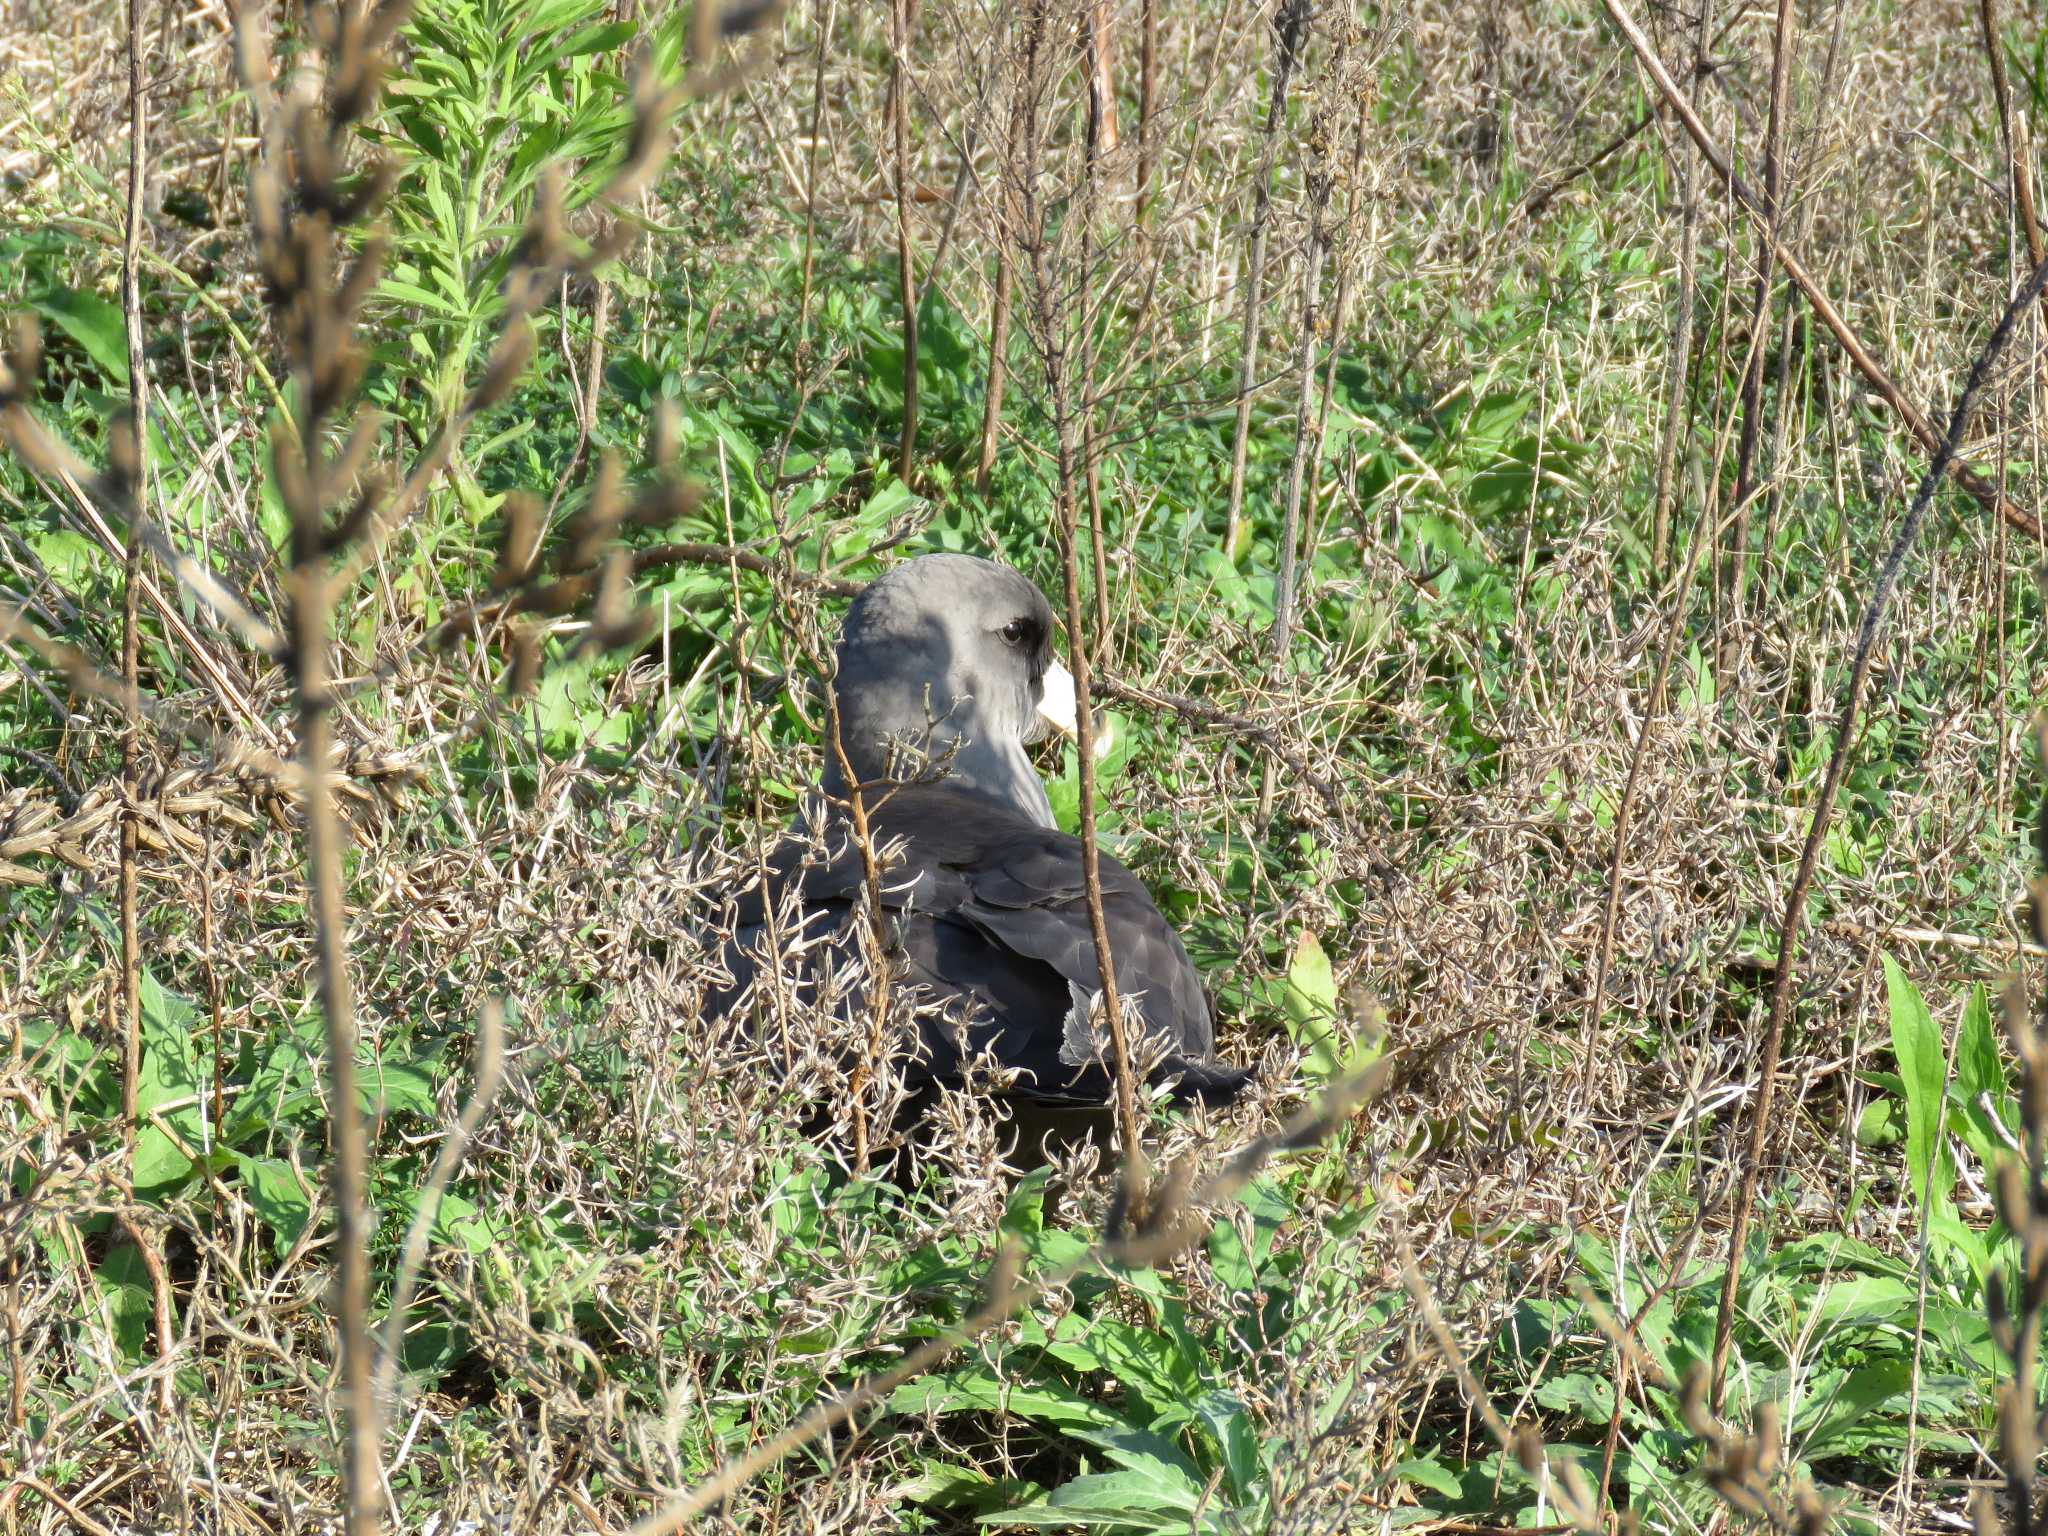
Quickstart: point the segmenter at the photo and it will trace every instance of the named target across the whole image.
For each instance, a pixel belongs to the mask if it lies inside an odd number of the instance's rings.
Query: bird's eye
[[[1024,618],[1017,618],[1008,622],[1001,630],[1001,634],[1005,641],[1014,646],[1023,644],[1030,635],[1032,628],[1030,621]]]

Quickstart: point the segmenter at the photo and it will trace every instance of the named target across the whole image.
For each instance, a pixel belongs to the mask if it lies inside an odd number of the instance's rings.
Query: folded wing
[[[905,1064],[912,1086],[959,1079],[966,1053],[986,1052],[1021,1075],[1013,1093],[1042,1102],[1101,1104],[1113,1095],[1110,1052],[1090,1031],[1091,1006],[1100,983],[1078,839],[1038,825],[981,797],[938,784],[901,786],[874,800],[870,832],[879,849],[901,848],[883,871],[883,905],[893,930],[886,937],[901,980],[921,987],[958,1025],[928,1018],[921,1028],[919,1059]],[[1176,1096],[1227,1103],[1251,1074],[1213,1062],[1213,1022],[1200,980],[1176,934],[1131,871],[1106,854],[1099,859],[1105,921],[1118,987],[1141,1018],[1149,1054],[1162,1052],[1151,1077],[1176,1082]],[[766,881],[741,902],[739,930],[726,952],[735,985],[711,999],[714,1012],[729,1010],[752,982],[770,903],[795,884],[806,937],[818,940],[799,973],[798,986],[824,957],[843,964],[857,952],[855,915],[865,899],[865,866],[844,828],[830,833],[822,855],[791,842],[772,856]]]

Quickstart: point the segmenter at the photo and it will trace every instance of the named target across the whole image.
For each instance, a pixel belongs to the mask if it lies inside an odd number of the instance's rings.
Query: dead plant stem
[[[1264,275],[1271,211],[1273,173],[1285,117],[1288,90],[1314,0],[1284,0],[1273,23],[1275,59],[1268,108],[1261,136],[1259,160],[1255,171],[1241,314],[1240,359],[1224,547],[1227,557],[1236,560],[1242,538],[1242,515],[1254,378],[1257,374]]]
[[[1844,321],[1834,305],[1794,252],[1773,237],[1768,242],[1773,254],[1853,364],[1930,455],[1940,455],[1942,439],[1923,412],[1908,399]],[[1727,158],[1698,115],[1679,90],[1622,0],[1602,0],[1603,5],[1636,53],[1645,70],[1738,203],[1755,221],[1763,222],[1760,200],[1733,170]],[[2015,528],[2039,540],[2044,532],[2032,516],[2005,498],[1996,487],[1951,452],[1943,458],[1947,469],[1986,509],[2002,516]]]
[[[1805,907],[1855,737],[1858,713],[1891,597],[1937,491],[1950,466],[1980,392],[2021,317],[2048,285],[2048,261],[2042,262],[2009,305],[1972,368],[1912,504],[1875,579],[1858,634],[1852,670],[1841,698],[1830,759],[1781,924],[1780,944],[1742,1174],[1738,1184],[1716,1326],[1709,1394],[1712,1411],[1718,1416],[1725,1393],[1726,1373],[1745,1245],[1765,1150],[1771,1135],[1775,1084],[1785,1028],[1790,1014],[1798,943]]]
[[[909,83],[908,79],[912,0],[891,0],[893,46],[891,111],[897,220],[896,225],[904,354],[902,380],[903,412],[897,466],[898,478],[906,485],[911,484],[917,434],[919,329],[918,298],[910,217]]]

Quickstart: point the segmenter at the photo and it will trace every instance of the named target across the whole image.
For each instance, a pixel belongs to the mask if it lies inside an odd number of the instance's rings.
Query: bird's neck
[[[930,775],[936,782],[977,795],[1049,829],[1056,825],[1046,788],[1020,743],[1005,747],[986,742],[946,740],[934,742]],[[857,752],[849,742],[848,756],[855,774],[863,783],[898,776],[909,779],[922,779],[928,776],[914,771],[914,752],[892,769],[888,753],[877,746]],[[822,786],[828,795],[842,800],[847,794],[847,780],[830,752]]]

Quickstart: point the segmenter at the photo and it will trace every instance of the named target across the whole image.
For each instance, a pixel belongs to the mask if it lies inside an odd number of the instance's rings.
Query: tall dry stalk
[[[1253,196],[1240,315],[1240,360],[1224,542],[1225,555],[1235,561],[1244,537],[1242,511],[1253,392],[1258,368],[1265,268],[1272,199],[1272,180],[1284,123],[1289,86],[1304,44],[1314,0],[1283,0],[1272,24],[1274,57],[1272,81],[1252,191]]]
[[[1022,231],[1009,169],[1021,164],[1029,84],[1014,71],[1010,79],[1010,99],[1002,162],[1006,171],[1001,177],[992,217],[996,255],[996,268],[989,327],[989,363],[985,388],[978,457],[974,481],[977,491],[985,495],[990,487],[996,455],[1008,369],[1008,350],[1015,277],[1013,252]],[[1036,3],[1026,14],[1036,18]]]
[[[145,223],[148,103],[143,0],[128,0],[126,21],[129,98],[128,173],[122,273],[122,306],[130,388],[127,421],[114,432],[113,467],[125,484],[128,519],[123,575],[121,683],[124,702],[121,769],[126,803],[121,821],[119,905],[123,1055],[123,1119],[131,1189],[139,1134],[139,1094],[143,1043],[140,999],[141,961],[138,902],[142,755],[140,702],[140,600],[149,499],[147,362],[142,329],[141,254]],[[124,1212],[117,1219],[134,1244],[150,1278],[158,1365],[154,1393],[159,1414],[168,1419],[174,1410],[172,1358],[175,1348],[172,1302],[158,1235]]]
[[[332,774],[334,692],[329,659],[329,627],[337,591],[331,560],[363,530],[327,529],[326,508],[356,482],[373,430],[360,422],[338,461],[325,446],[329,423],[350,401],[365,362],[352,334],[356,313],[382,271],[383,248],[375,239],[348,265],[341,234],[374,212],[384,178],[372,170],[367,197],[342,181],[352,167],[352,129],[378,98],[384,48],[408,13],[403,1],[310,12],[312,35],[329,64],[324,98],[304,91],[276,104],[265,124],[265,154],[251,191],[252,224],[292,387],[293,416],[272,434],[273,472],[290,520],[289,568],[285,576],[306,846],[308,911],[314,937],[315,985],[326,1027],[327,1108],[330,1131],[329,1191],[335,1214],[337,1284],[333,1307],[340,1348],[337,1376],[345,1438],[341,1453],[348,1536],[370,1536],[382,1526],[381,1420],[373,1388],[369,1256],[376,1225],[367,1198],[368,1141],[356,1083],[356,1033],[343,888],[343,839],[334,804]],[[267,92],[269,71],[250,23],[244,20],[244,80],[259,97]],[[360,505],[375,509],[379,490],[366,486]]]
[[[121,682],[127,700],[139,699],[140,594],[144,545],[142,523],[147,514],[147,368],[141,316],[140,256],[144,219],[147,113],[142,0],[127,0],[127,53],[129,96],[128,175],[122,274],[122,306],[129,378],[128,421],[115,435],[129,446],[115,454],[116,469],[126,483],[129,516],[123,574]],[[121,819],[119,902],[123,1060],[123,1116],[131,1159],[136,1139],[142,1042],[139,993],[138,878],[142,725],[130,703],[121,735],[122,779],[129,803]]]
[[[1153,159],[1157,149],[1154,142],[1157,86],[1158,0],[1141,0],[1140,27],[1140,85],[1138,131],[1138,166],[1136,171],[1133,213],[1133,226],[1142,224],[1145,216]]]
[[[1297,394],[1294,435],[1280,537],[1269,667],[1275,687],[1283,685],[1295,630],[1296,586],[1304,491],[1313,485],[1319,440],[1315,349],[1321,320],[1321,284],[1330,241],[1327,214],[1333,184],[1330,113],[1325,112],[1312,132],[1307,187],[1309,230],[1304,252],[1295,377]],[[1268,755],[1262,766],[1258,814],[1261,825],[1270,821],[1277,779],[1275,761]]]
[[[1992,83],[2008,193],[2016,219],[2025,237],[2031,263],[2037,265],[2048,257],[2048,249],[2033,195],[2033,171],[2025,155],[2024,136],[2013,110],[2004,57],[2005,47],[1997,16],[1997,0],[1979,0],[1979,19]]]
[[[1038,107],[1048,65],[1046,45],[1050,0],[1032,0],[1026,15],[1024,47],[1018,84],[1024,103],[1018,157],[1013,163],[1020,227],[1018,243],[1030,260],[1030,338],[1037,351],[1054,433],[1054,528],[1061,558],[1069,659],[1076,695],[1076,739],[1084,884],[1111,1048],[1121,1151],[1133,1181],[1137,1181],[1141,1148],[1135,1072],[1104,914],[1095,801],[1096,783],[1090,635],[1080,586],[1082,469],[1074,398],[1076,361],[1086,355],[1086,345],[1074,333],[1087,327],[1085,312],[1077,322],[1062,306],[1065,287],[1054,247],[1058,234],[1048,229],[1039,191],[1043,157]]]
[[[1852,668],[1837,712],[1832,751],[1793,883],[1786,900],[1748,1138],[1732,1220],[1714,1341],[1709,1403],[1717,1416],[1724,1398],[1733,1324],[1746,1240],[1765,1152],[1771,1133],[1776,1081],[1785,1028],[1789,1018],[1805,907],[1854,742],[1861,704],[1890,604],[1904,566],[1916,546],[1920,528],[1962,440],[1978,398],[2019,321],[2048,287],[2048,261],[2041,263],[2008,306],[1976,360],[1951,413],[1945,434],[1875,579],[1858,632]]]
[[[1673,318],[1666,368],[1664,414],[1657,452],[1652,533],[1652,570],[1660,575],[1669,563],[1678,448],[1686,423],[1685,405],[1690,379],[1690,360],[1697,292],[1697,256],[1701,202],[1697,182],[1697,151],[1689,137],[1680,134],[1675,156],[1681,208],[1680,245]],[[1704,88],[1713,10],[1712,0],[1701,0],[1695,20],[1693,59],[1688,81],[1692,104],[1697,113]]]
[[[890,0],[893,54],[890,98],[896,210],[896,228],[904,356],[902,380],[903,418],[897,461],[898,478],[907,485],[911,482],[917,434],[919,333],[918,300],[910,210],[909,82],[908,77],[912,0]]]
[[[1763,345],[1773,306],[1775,260],[1773,249],[1778,240],[1783,199],[1784,140],[1789,130],[1789,97],[1794,51],[1794,0],[1779,0],[1774,30],[1769,109],[1762,156],[1763,172],[1759,217],[1762,225],[1756,237],[1747,352],[1741,386],[1741,429],[1738,445],[1727,597],[1728,632],[1722,650],[1724,671],[1732,657],[1729,645],[1740,647],[1746,604],[1752,507],[1757,495],[1758,455],[1763,438],[1763,388],[1768,349]],[[1785,407],[1781,392],[1775,404],[1781,413]]]

